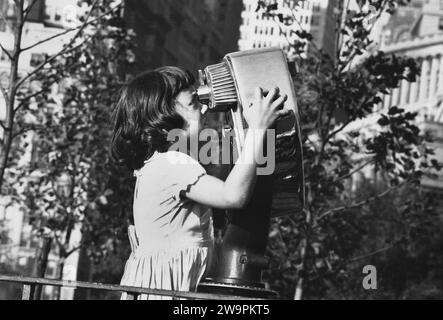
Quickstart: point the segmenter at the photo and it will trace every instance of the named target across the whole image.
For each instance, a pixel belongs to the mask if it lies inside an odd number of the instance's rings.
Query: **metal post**
[[[29,284],[25,283],[23,286],[22,296],[22,300],[34,300],[35,285],[33,284]]]
[[[138,300],[139,294],[129,292],[128,291],[126,300]]]

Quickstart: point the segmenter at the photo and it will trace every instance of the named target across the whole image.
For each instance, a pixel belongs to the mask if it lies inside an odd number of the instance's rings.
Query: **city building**
[[[334,10],[339,0],[288,1],[277,0],[279,11],[284,17],[292,17],[295,21],[289,25],[282,24],[276,19],[264,16],[262,12],[256,10],[258,3],[256,0],[243,0],[244,6],[244,10],[242,13],[242,23],[240,31],[239,49],[244,50],[266,47],[280,47],[289,51],[289,57],[294,56],[290,44],[299,39],[297,32],[305,31],[309,33],[313,36],[313,42],[317,48],[322,49],[332,57],[335,56],[336,43],[335,18]],[[309,45],[305,50],[309,52]]]
[[[414,58],[419,64],[419,75],[416,82],[411,83],[405,80],[388,94],[382,96],[383,102],[379,107],[379,113],[386,113],[390,107],[395,106],[409,111],[418,113],[418,123],[422,129],[432,134],[434,141],[430,145],[436,152],[434,157],[440,161],[443,159],[443,1],[435,0],[413,0],[408,6],[398,7],[395,13],[384,20],[384,24],[378,27],[378,32],[372,35],[378,44],[376,49],[381,50],[388,54],[392,54]],[[349,130],[357,129],[369,136],[374,128],[373,124],[378,120],[379,114],[377,113],[363,121],[357,121],[350,126]],[[423,179],[422,185],[431,188],[443,189],[443,172],[432,172],[438,176],[434,178],[427,177]]]
[[[431,145],[436,151],[435,158],[441,161],[443,157],[443,1],[435,0],[427,1],[413,1],[409,7],[399,9],[388,25],[384,28],[382,33],[384,41],[381,45],[381,50],[398,55],[416,58],[420,66],[420,74],[416,82],[412,83],[405,81],[389,95],[385,95],[383,99],[383,111],[392,106],[398,106],[407,110],[419,113],[419,121],[423,129],[431,133],[435,139]],[[436,172],[438,178],[424,178],[423,186],[443,189],[443,172]]]
[[[137,47],[135,51],[136,57],[136,63],[132,69],[127,71],[132,74],[137,74],[146,70],[151,70],[161,66],[169,65],[182,67],[187,69],[197,76],[198,70],[219,62],[227,54],[238,50],[238,42],[240,34],[241,14],[243,7],[242,1],[236,0],[127,0],[125,8],[125,19],[129,27],[135,31]],[[207,116],[205,125],[220,130],[222,121],[222,114],[211,113]],[[211,173],[214,168],[207,168]]]
[[[27,217],[17,205],[10,205],[9,197],[2,197],[0,201],[0,222],[7,234],[0,239],[0,264],[12,264],[13,270],[20,270],[24,275],[28,275],[32,267],[38,242],[31,232],[31,227],[27,222]],[[64,28],[72,27],[76,22],[77,8],[77,0],[37,0],[33,7],[23,31],[22,49],[63,32]],[[26,74],[41,63],[47,55],[55,54],[72,38],[72,32],[27,50],[21,55],[19,63],[19,74]],[[12,51],[14,42],[14,38],[10,25],[0,18],[0,42],[5,49]],[[67,259],[63,273],[63,280],[77,280],[77,268],[79,257],[78,253],[74,253]],[[50,278],[59,278],[59,260],[54,247],[49,257],[46,276]],[[9,82],[10,68],[9,58],[4,52],[0,50],[0,80],[4,85]],[[7,21],[14,18],[14,0],[0,0],[0,11],[5,17]],[[72,289],[63,288],[60,294],[62,299],[72,299],[74,293]],[[55,288],[45,286],[43,294],[45,299],[51,299],[55,293]],[[32,153],[32,138],[30,139],[25,158],[20,161],[30,161]],[[71,243],[77,243],[81,238],[79,230],[74,230]],[[5,116],[4,100],[0,96],[0,120]],[[3,134],[0,127],[0,140]]]
[[[133,0],[126,0],[125,17],[129,27],[136,31],[138,48],[136,49],[137,63],[132,72],[137,73],[141,71],[167,65],[173,65],[183,67],[195,73],[206,65],[217,63],[227,53],[237,50],[237,43],[239,35],[240,15],[242,8],[241,0],[151,0],[147,1]]]

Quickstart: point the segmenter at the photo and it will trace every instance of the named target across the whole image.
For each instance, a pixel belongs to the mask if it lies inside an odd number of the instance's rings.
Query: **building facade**
[[[257,7],[257,0],[243,0],[244,6],[244,10],[242,13],[242,23],[240,31],[239,49],[244,50],[266,47],[280,47],[289,52],[290,58],[293,54],[290,44],[299,38],[295,31],[305,31],[310,33],[313,37],[313,42],[317,48],[322,49],[332,57],[335,57],[336,39],[334,9],[339,0],[324,0],[302,1],[298,2],[294,1],[289,1],[277,0],[279,7],[279,12],[285,16],[293,17],[296,21],[288,26],[281,23],[277,20],[269,17],[264,17],[262,13],[256,11]],[[309,45],[306,50],[309,51]]]
[[[217,63],[226,54],[237,50],[237,43],[239,35],[240,15],[242,7],[241,1],[235,0],[143,0],[126,0],[125,17],[129,27],[136,31],[138,48],[136,50],[137,64],[132,72],[136,73],[166,65],[171,65],[183,67],[195,73],[206,65]]]
[[[429,145],[435,150],[435,158],[441,162],[443,158],[443,1],[437,0],[415,0],[405,7],[398,7],[395,13],[384,20],[382,25],[378,25],[378,32],[372,35],[378,45],[376,49],[381,50],[387,54],[392,54],[414,58],[419,66],[419,75],[414,83],[404,80],[388,94],[382,96],[383,101],[378,108],[379,113],[386,113],[391,107],[396,106],[405,110],[418,113],[417,123],[424,131],[430,133],[435,140]],[[360,130],[363,134],[370,135],[379,117],[377,113],[362,121],[357,121],[350,126],[348,130]],[[443,172],[432,172],[437,177],[425,177],[421,183],[425,187],[436,189],[443,189]]]
[[[398,106],[412,112],[419,112],[419,122],[423,129],[432,135],[435,140],[429,145],[435,149],[435,158],[442,162],[443,158],[443,1],[437,0],[428,0],[426,1],[413,1],[409,7],[399,9],[382,31],[383,42],[380,49],[385,52],[414,58],[419,62],[420,72],[416,82],[412,83],[403,80],[399,87],[393,90],[391,94],[383,97],[383,110],[387,110],[392,106]],[[433,178],[429,177],[425,178],[422,183],[426,187],[443,189],[443,172],[435,172],[437,177]]]

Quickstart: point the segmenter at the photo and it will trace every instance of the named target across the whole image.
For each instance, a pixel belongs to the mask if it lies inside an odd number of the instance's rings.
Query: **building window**
[[[60,12],[58,11],[57,11],[54,18],[55,21],[61,21],[61,19],[62,17]]]
[[[440,17],[439,20],[439,30],[443,30],[443,17]]]
[[[443,70],[440,70],[441,63],[441,59],[443,59],[443,58],[441,55],[438,60],[436,74],[436,81],[435,90],[438,91],[439,86],[440,88],[440,83],[443,79],[441,77],[441,71]],[[434,95],[437,92],[433,92]]]
[[[315,16],[312,17],[311,24],[314,26],[318,26],[320,23],[320,17],[315,15]]]
[[[6,245],[10,243],[10,240],[7,233],[6,232],[2,232],[0,235],[0,245]]]
[[[30,64],[32,67],[36,67],[43,63],[45,59],[45,54],[41,53],[32,53],[31,55],[31,59]]]

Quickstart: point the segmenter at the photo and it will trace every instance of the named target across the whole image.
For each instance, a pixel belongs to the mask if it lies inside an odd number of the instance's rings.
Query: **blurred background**
[[[164,65],[176,65],[194,71],[219,62],[229,52],[268,47],[284,48],[290,62],[296,62],[299,68],[295,81],[301,112],[306,161],[308,206],[304,217],[281,217],[272,222],[268,254],[272,259],[271,268],[264,273],[264,279],[286,299],[443,299],[443,239],[442,204],[443,176],[440,170],[443,153],[443,0],[382,1],[324,0],[301,1],[215,0],[132,0],[121,1],[33,0],[22,1],[0,0],[0,123],[1,159],[0,202],[0,274],[34,276],[118,284],[130,249],[126,229],[131,220],[132,188],[134,182],[130,172],[111,163],[108,151],[110,135],[109,118],[118,88],[135,74]],[[119,298],[109,293],[45,287],[41,295],[45,299],[70,299]],[[367,291],[362,286],[362,266],[376,265],[379,273],[379,290]],[[20,298],[20,286],[0,283],[0,299]],[[223,217],[218,220],[218,232],[223,233]],[[218,116],[213,116],[211,126],[219,127]]]

